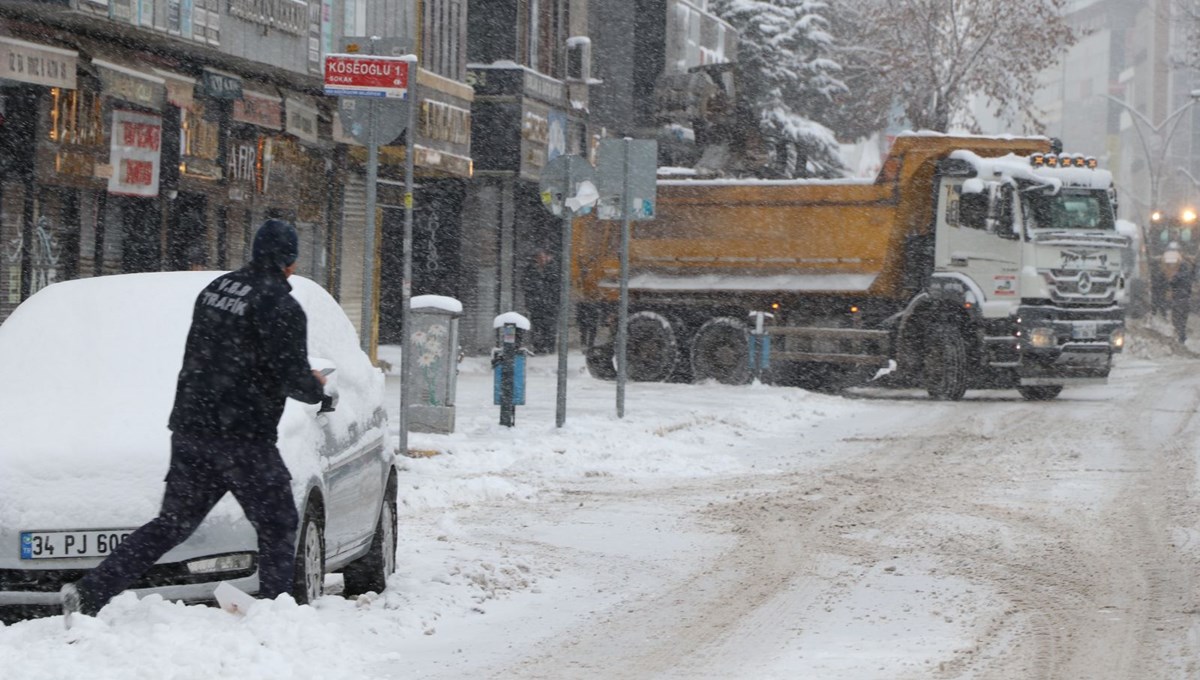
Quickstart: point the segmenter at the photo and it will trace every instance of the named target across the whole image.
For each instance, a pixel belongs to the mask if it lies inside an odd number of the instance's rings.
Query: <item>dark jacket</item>
[[[320,403],[324,389],[312,374],[307,354],[306,317],[298,302],[290,294],[291,286],[277,267],[255,261],[240,269],[215,279],[196,299],[169,427],[175,433],[274,443],[287,396],[306,403]]]

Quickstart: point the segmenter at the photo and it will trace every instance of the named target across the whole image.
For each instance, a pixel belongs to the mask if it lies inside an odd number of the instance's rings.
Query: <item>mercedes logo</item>
[[[1092,289],[1092,283],[1089,275],[1085,272],[1080,272],[1077,285],[1079,294],[1086,295],[1090,293]]]

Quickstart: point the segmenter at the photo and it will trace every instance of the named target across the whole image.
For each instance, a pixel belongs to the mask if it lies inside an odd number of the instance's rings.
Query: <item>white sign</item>
[[[51,47],[0,36],[0,78],[49,87],[58,87],[68,89],[76,89],[76,74],[77,52]]]
[[[160,116],[121,110],[113,110],[110,162],[113,169],[108,185],[109,193],[121,195],[151,197],[158,196],[161,156],[162,120]]]

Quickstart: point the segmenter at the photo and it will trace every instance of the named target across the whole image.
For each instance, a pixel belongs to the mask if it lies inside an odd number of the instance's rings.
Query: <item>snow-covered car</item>
[[[52,284],[25,301],[0,327],[0,545],[0,613],[38,605],[58,606],[60,587],[96,565],[132,531],[158,514],[170,455],[168,420],[195,297],[219,272],[176,272],[97,277]],[[340,306],[316,283],[295,275],[289,281],[308,318],[308,350],[313,368],[332,369],[326,391],[339,394],[334,411],[288,399],[279,427],[279,449],[290,470],[300,518],[294,596],[303,603],[321,595],[325,573],[343,572],[346,595],[382,589],[395,564],[396,484],[394,455],[385,446],[387,429],[383,375],[360,349],[356,332]],[[224,581],[253,594],[258,588],[256,534],[232,496],[226,494],[191,538],[166,554],[135,586],[136,591],[184,601],[211,601],[216,584]]]

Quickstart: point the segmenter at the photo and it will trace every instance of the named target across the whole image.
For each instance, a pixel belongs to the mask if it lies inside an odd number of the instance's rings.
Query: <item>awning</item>
[[[142,70],[100,58],[93,58],[91,62],[97,69],[102,85],[102,94],[140,106],[160,111],[164,108],[167,98],[166,79]]]
[[[163,69],[153,68],[154,74],[164,79],[166,88],[167,101],[172,105],[181,109],[190,109],[193,105],[196,79]]]

